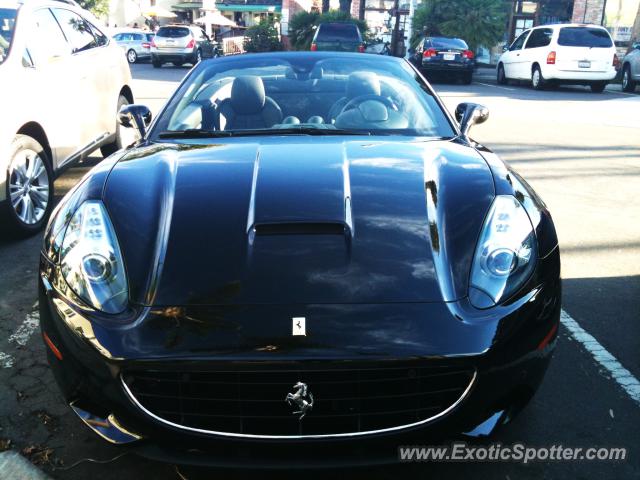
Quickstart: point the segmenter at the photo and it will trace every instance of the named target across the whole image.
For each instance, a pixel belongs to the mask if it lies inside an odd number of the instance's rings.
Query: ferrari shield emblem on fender
[[[292,317],[292,336],[306,336],[306,317]]]
[[[285,400],[289,405],[294,406],[299,410],[293,411],[293,415],[300,414],[299,419],[300,421],[313,407],[314,401],[313,396],[305,383],[298,382],[292,387],[296,390],[295,393],[288,393]]]

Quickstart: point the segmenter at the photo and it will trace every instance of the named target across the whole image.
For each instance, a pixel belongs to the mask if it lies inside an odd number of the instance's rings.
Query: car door
[[[530,31],[528,30],[517,37],[515,41],[512,43],[507,52],[505,52],[501,58],[504,68],[506,77],[509,78],[516,79],[523,78],[521,73],[522,67],[520,64],[522,63],[521,55],[524,44],[529,35]]]
[[[99,142],[108,136],[112,126],[114,115],[106,115],[116,107],[117,99],[113,93],[112,81],[110,80],[112,68],[116,67],[115,63],[104,47],[109,43],[107,37],[84,18],[75,12],[62,7],[52,8],[52,10],[72,48],[72,63],[71,67],[80,80],[78,91],[74,99],[74,103],[77,107],[76,123],[81,132],[82,147],[90,146]]]
[[[77,150],[82,141],[80,131],[77,127],[81,105],[75,97],[80,89],[80,79],[72,65],[71,48],[53,14],[47,7],[33,11],[29,29],[24,56],[26,60],[25,67],[18,81],[23,92],[27,93],[25,107],[34,110],[34,116],[43,126],[57,162],[58,166]]]
[[[536,62],[541,65],[546,61],[548,46],[551,42],[553,31],[551,28],[540,27],[532,30],[526,41],[523,49],[521,50],[519,67],[524,78],[530,78],[532,71],[532,65]]]
[[[197,28],[193,32],[197,42],[201,49],[202,50],[203,58],[209,58],[213,57],[213,46],[209,38],[206,33],[203,29]]]

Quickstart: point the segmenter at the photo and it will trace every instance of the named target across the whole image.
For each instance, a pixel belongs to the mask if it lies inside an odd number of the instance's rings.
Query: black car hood
[[[290,136],[273,138],[257,137],[225,140],[218,144],[157,144],[131,151],[114,167],[106,183],[103,198],[113,222],[125,260],[132,302],[147,305],[322,304],[452,301],[465,290],[470,263],[484,216],[493,196],[493,178],[483,158],[473,149],[453,142],[380,139]],[[427,194],[434,196],[435,209],[428,218]]]

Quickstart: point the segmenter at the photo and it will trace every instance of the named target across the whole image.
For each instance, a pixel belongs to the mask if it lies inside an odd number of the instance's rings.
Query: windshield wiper
[[[351,130],[320,128],[302,126],[300,127],[272,128],[245,130],[227,130],[219,131],[200,129],[189,129],[178,131],[168,131],[159,133],[159,138],[164,139],[183,139],[214,138],[238,137],[249,136],[306,135],[328,136],[335,135],[350,135],[354,136],[361,135],[371,136],[371,132],[367,130]]]

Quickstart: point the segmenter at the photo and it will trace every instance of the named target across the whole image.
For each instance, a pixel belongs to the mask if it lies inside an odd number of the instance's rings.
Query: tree
[[[271,20],[266,19],[261,21],[257,24],[247,29],[244,38],[244,51],[253,53],[258,52],[265,52],[282,50],[282,44],[280,41],[276,28]]]
[[[368,34],[368,27],[366,21],[353,18],[350,14],[337,10],[332,10],[322,14],[315,12],[310,12],[302,11],[293,16],[289,22],[288,33],[293,49],[298,50],[309,50],[314,35],[318,25],[328,22],[351,22],[357,25],[364,39],[366,39]]]
[[[416,42],[422,34],[455,37],[465,40],[471,50],[476,51],[479,46],[490,47],[496,45],[503,38],[505,31],[506,12],[504,0],[425,0],[414,13],[412,43]]]
[[[109,0],[78,0],[78,4],[83,8],[92,12],[98,18],[107,16],[109,12]]]

